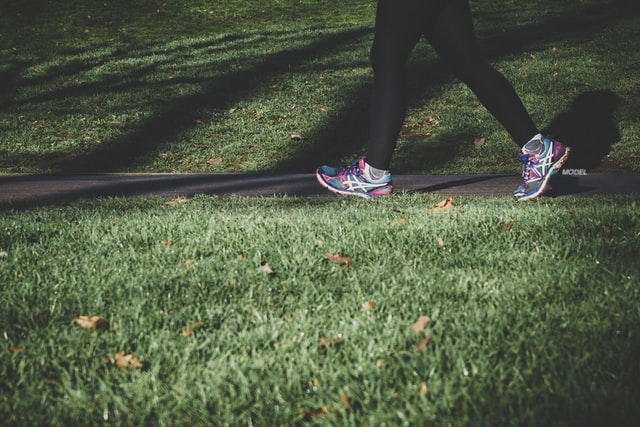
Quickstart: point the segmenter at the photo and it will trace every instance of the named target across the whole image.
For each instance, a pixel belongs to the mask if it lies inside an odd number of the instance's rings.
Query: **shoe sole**
[[[332,192],[339,195],[344,196],[355,196],[367,199],[371,199],[377,197],[383,197],[381,196],[376,196],[371,194],[359,192],[343,190],[336,189],[324,181],[320,174],[316,170],[316,178],[320,185]]]
[[[525,201],[534,199],[542,195],[547,189],[550,178],[558,172],[562,167],[568,158],[571,150],[569,147],[565,147],[565,152],[561,158],[553,164],[548,172],[543,179],[542,183],[538,189],[534,193],[524,196],[517,198],[518,201]]]

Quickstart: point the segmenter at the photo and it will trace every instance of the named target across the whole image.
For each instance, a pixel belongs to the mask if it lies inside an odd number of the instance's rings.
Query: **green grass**
[[[89,2],[3,1],[0,6],[0,173],[107,172],[205,172],[312,171],[320,163],[343,163],[362,153],[367,139],[367,115],[371,75],[368,59],[376,3],[366,0],[344,2],[280,0],[257,6],[254,1]],[[554,0],[528,2],[484,0],[473,3],[480,43],[489,60],[512,81],[538,125],[575,147],[572,167],[603,171],[640,171],[640,123],[638,119],[639,10],[635,1],[623,0],[558,2]],[[392,168],[398,173],[518,173],[517,147],[463,84],[453,79],[425,42],[417,48],[409,65],[410,109]],[[482,138],[487,142],[478,149],[472,141]],[[304,140],[292,140],[291,135],[302,135]]]
[[[314,425],[632,425],[638,420],[640,395],[639,299],[640,213],[635,197],[558,198],[520,205],[504,198],[457,198],[451,211],[429,211],[439,200],[431,196],[401,194],[375,203],[341,198],[283,198],[255,199],[198,197],[172,208],[163,199],[82,201],[64,205],[15,209],[5,204],[0,221],[0,364],[1,388],[0,419],[11,425],[91,425],[106,422],[117,425],[289,425],[307,423]],[[107,332],[93,332],[77,327],[72,320],[79,315],[100,315],[110,323]],[[120,370],[104,361],[122,350],[145,363],[142,369]],[[412,332],[412,326],[422,314],[431,318],[425,332]],[[351,263],[343,267],[326,259],[327,252],[351,258]],[[345,340],[342,344],[327,348],[319,346],[320,336]],[[427,334],[433,337],[422,354],[416,348]],[[198,321],[204,323],[185,338],[181,332]],[[324,407],[325,413],[305,421],[300,418]],[[367,301],[376,303],[372,311],[362,308]],[[276,274],[261,271],[265,262]]]

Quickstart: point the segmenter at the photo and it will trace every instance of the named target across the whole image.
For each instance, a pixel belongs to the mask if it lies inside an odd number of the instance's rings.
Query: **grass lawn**
[[[0,419],[15,425],[196,425],[434,425],[636,425],[640,415],[640,304],[640,210],[634,197],[559,198],[518,205],[506,198],[456,198],[452,210],[431,210],[440,200],[430,196],[402,194],[372,202],[331,197],[257,199],[198,197],[172,207],[163,200],[112,199],[21,210],[4,209],[0,218],[0,364],[1,388]],[[77,326],[78,316],[99,316],[98,331]]]
[[[560,425],[637,425],[640,419],[640,213],[635,196],[544,198],[534,203],[516,203],[509,198],[458,197],[450,209],[430,209],[441,200],[421,194],[397,194],[384,200],[368,201],[334,197],[260,199],[198,196],[177,204],[164,199],[103,199],[25,206],[0,204],[0,425]],[[371,71],[367,62],[376,3],[370,0],[178,1],[106,1],[0,0],[0,173],[157,172],[310,172],[319,164],[348,162],[365,147]],[[537,123],[575,148],[571,167],[610,172],[640,170],[640,75],[640,8],[636,0],[504,1],[473,1],[479,40],[488,58],[512,80]],[[427,45],[419,45],[409,65],[410,109],[393,162],[394,173],[518,173],[517,148],[465,87],[451,77]]]

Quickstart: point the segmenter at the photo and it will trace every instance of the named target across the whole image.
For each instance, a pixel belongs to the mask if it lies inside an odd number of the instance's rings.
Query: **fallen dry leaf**
[[[186,328],[182,333],[183,336],[186,337],[190,336],[191,334],[195,329],[205,325],[203,322],[195,322],[195,323]]]
[[[296,141],[303,141],[305,139],[304,136],[303,136],[299,134],[292,134],[291,136],[291,140]]]
[[[370,311],[374,309],[376,305],[375,302],[371,301],[365,301],[362,306],[363,310],[368,311]]]
[[[12,346],[9,349],[9,351],[15,354],[18,354],[23,352],[23,349],[18,347]]]
[[[420,385],[418,392],[420,396],[424,396],[427,392],[427,384],[426,382],[422,382]]]
[[[484,145],[486,141],[485,142],[485,138],[478,138],[474,140],[473,143],[475,147],[480,147]]]
[[[430,319],[428,316],[422,316],[412,325],[412,330],[417,333],[425,330],[428,323],[429,323]]]
[[[164,205],[172,207],[183,204],[189,203],[190,199],[181,197],[177,197],[173,199],[164,203],[166,204]]]
[[[124,351],[119,351],[121,352],[116,353],[113,358],[109,358],[108,360],[111,364],[115,364],[118,369],[139,369],[143,367],[143,365],[138,359],[134,358],[132,354],[125,355]]]
[[[504,223],[503,222],[502,227],[505,232],[510,232],[514,224],[513,220],[508,222]]]
[[[342,393],[341,398],[344,406],[347,410],[351,409],[350,397],[345,393]]]
[[[428,345],[432,339],[432,335],[430,334],[423,339],[417,347],[417,351],[422,354],[426,349]]]
[[[76,325],[80,327],[92,330],[99,331],[104,331],[108,329],[109,325],[108,321],[98,316],[79,316],[73,319]]]
[[[178,267],[187,267],[192,265],[196,262],[192,259],[187,259],[182,262],[178,264]]]
[[[342,338],[333,338],[322,336],[319,337],[318,346],[321,348],[326,348],[332,346],[338,347],[344,343],[344,339]]]
[[[442,237],[438,237],[437,240],[437,242],[440,247],[444,247],[445,245],[445,243]]]
[[[215,157],[217,158],[212,158],[207,160],[206,163],[208,165],[218,165],[222,163],[223,159],[220,157]]]
[[[446,210],[451,210],[453,207],[453,198],[449,197],[429,209],[429,211]]]
[[[322,406],[324,407],[311,409],[301,413],[298,416],[299,419],[304,420],[310,420],[316,417],[322,416],[326,416],[329,412],[329,411],[328,407],[324,406]]]
[[[343,256],[339,254],[337,254],[325,253],[325,258],[334,263],[340,265],[349,265],[351,262],[351,258],[347,256]]]

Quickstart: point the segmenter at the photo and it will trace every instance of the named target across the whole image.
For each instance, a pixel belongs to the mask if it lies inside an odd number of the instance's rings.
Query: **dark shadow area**
[[[454,134],[445,133],[439,134],[435,138],[418,135],[410,135],[402,134],[401,138],[408,143],[397,149],[392,162],[392,166],[394,173],[411,173],[418,168],[422,170],[432,170],[437,169],[456,159],[459,156],[469,147],[470,141],[473,141],[475,135],[472,131],[472,125],[470,125],[467,131]]]
[[[476,176],[451,176],[451,178],[443,182],[436,183],[410,191],[412,192],[423,193],[456,192],[456,188],[474,185],[478,189],[484,188],[486,190],[482,194],[501,194],[500,188],[503,186],[495,184],[502,184],[506,181],[510,183],[513,182],[517,182],[512,175],[480,175]],[[515,188],[514,185],[510,185],[509,188]],[[475,194],[481,194],[479,192]]]
[[[370,85],[365,85],[356,92],[345,94],[350,99],[348,107],[340,114],[338,119],[329,122],[310,137],[312,144],[307,145],[304,149],[288,159],[282,160],[269,170],[275,172],[307,172],[314,171],[320,164],[329,164],[347,155],[360,151],[363,155],[368,136],[369,110],[369,101]]]
[[[256,197],[267,197],[281,195],[304,197],[326,195],[326,191],[318,185],[314,176],[310,174],[291,174],[283,175],[255,173],[257,174],[211,174],[159,175],[33,175],[0,177],[0,185],[4,188],[0,192],[0,208],[21,208],[69,202],[85,199],[120,197],[173,197],[177,196],[190,197],[197,195],[223,196],[232,195]],[[15,194],[8,198],[1,196],[10,187],[16,188]]]
[[[620,135],[615,118],[615,112],[620,101],[617,95],[610,91],[594,91],[584,93],[576,97],[568,111],[560,113],[549,125],[544,131],[572,148],[571,156],[565,165],[565,169],[583,169],[590,170],[598,166],[611,150],[612,146],[620,140]]]
[[[592,173],[582,176],[569,176],[561,174],[553,177],[550,182],[550,188],[545,194],[545,196],[554,197],[558,196],[575,195],[610,194],[640,194],[640,175],[632,173]]]
[[[12,63],[9,67],[0,73],[0,109],[2,109],[3,100],[8,98],[13,88],[18,77],[23,70],[28,65],[24,62],[20,61],[18,62]],[[4,64],[0,64],[0,66]]]
[[[592,185],[588,186],[580,183],[582,182],[578,177],[568,176],[564,176],[560,174],[552,177],[549,182],[549,186],[544,195],[548,197],[556,197],[568,195],[579,195],[588,193],[594,191],[595,187]]]

